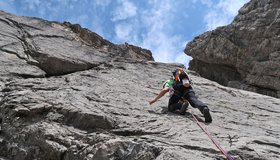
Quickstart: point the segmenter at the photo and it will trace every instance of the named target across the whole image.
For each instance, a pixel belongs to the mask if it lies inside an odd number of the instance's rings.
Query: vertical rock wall
[[[186,45],[185,53],[193,57],[193,59],[190,64],[190,69],[198,72],[202,76],[224,85],[256,92],[276,97],[280,97],[280,15],[280,1],[276,0],[252,0],[241,8],[238,14],[230,25],[218,28],[212,31],[207,32],[197,37]]]

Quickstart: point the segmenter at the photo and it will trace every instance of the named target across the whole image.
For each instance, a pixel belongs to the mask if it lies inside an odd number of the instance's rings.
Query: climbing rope
[[[234,158],[229,155],[226,150],[222,148],[216,140],[212,138],[210,134],[207,130],[207,129],[202,126],[194,115],[191,113],[192,116],[195,120],[198,126],[204,131],[214,144],[220,151],[223,155],[225,155],[228,160],[234,160]]]

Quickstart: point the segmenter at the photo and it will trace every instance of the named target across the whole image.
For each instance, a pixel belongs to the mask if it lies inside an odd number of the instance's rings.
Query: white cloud
[[[178,43],[179,43],[180,39],[178,36],[169,34],[172,19],[174,15],[171,14],[173,13],[172,9],[177,9],[172,6],[173,2],[174,1],[168,0],[161,1],[155,0],[151,2],[150,1],[150,5],[153,7],[149,10],[146,10],[143,14],[143,20],[144,24],[147,29],[147,32],[144,37],[142,43],[141,41],[141,46],[152,50],[153,54],[153,58],[154,57],[156,61],[167,62],[174,61],[174,57],[173,57],[176,52]]]
[[[83,27],[87,26],[88,20],[89,19],[88,15],[84,14],[80,14],[82,15],[73,16],[69,17],[66,21],[68,21],[72,23],[79,24]]]
[[[43,16],[48,16],[51,20],[53,15],[54,18],[55,17],[57,16],[54,14],[59,14],[58,8],[57,7],[55,8],[50,1],[46,1],[46,2],[40,4],[40,6],[38,6],[36,10],[38,10],[39,16],[40,14],[43,18]],[[55,11],[56,9],[56,13]]]
[[[192,61],[192,57],[189,56],[182,52],[177,54],[176,55],[175,62],[184,64],[187,69],[189,66],[188,64],[191,59]]]
[[[100,6],[104,7],[108,6],[111,2],[111,0],[95,0],[95,3]]]
[[[91,30],[97,33],[101,36],[105,38],[106,32],[105,34],[104,27],[102,24],[102,19],[103,21],[102,17],[96,16],[98,15],[93,15],[91,18],[91,23],[88,25],[91,27],[88,27],[95,30]]]
[[[1,10],[5,10],[4,11],[16,14],[16,10],[14,6],[13,7],[14,0],[7,0],[9,1],[4,1],[0,2],[0,6]]]
[[[178,52],[177,49],[177,45],[179,41],[179,39],[175,36],[172,37],[172,36],[167,35],[163,32],[153,33],[151,32],[145,39],[142,43],[142,47],[143,46],[152,50],[153,52],[153,57],[154,57],[156,61],[167,62],[174,62],[174,55]]]
[[[176,10],[178,7],[176,3],[172,0],[154,0],[149,4],[153,7],[149,10],[144,12],[143,16],[144,18],[144,23],[147,29],[147,33],[145,35],[143,40],[140,45],[146,48],[151,49],[153,53],[153,57],[154,57],[156,61],[165,62],[177,62],[182,63],[186,65],[188,64],[189,60],[188,56],[183,53],[182,52],[185,46],[185,45],[180,35],[172,34],[172,23],[176,18]]]
[[[135,16],[137,12],[137,7],[131,2],[127,0],[121,0],[119,1],[120,5],[114,10],[113,15],[112,21],[124,20],[131,17]]]
[[[23,6],[28,7],[25,9],[30,10],[36,10],[40,4],[42,2],[39,0],[24,0],[23,2],[26,4]]]
[[[154,0],[152,4],[150,1],[151,8],[149,10],[145,10],[143,16],[144,24],[145,22],[148,28],[149,26],[149,30],[154,31],[161,31],[166,30],[166,32],[169,28],[166,27],[173,25],[170,23],[172,19],[176,15],[173,15],[173,11],[171,11],[176,9],[175,7],[174,9],[173,2],[170,0],[164,0],[160,1],[158,0]]]
[[[134,44],[151,50],[156,61],[165,62],[180,62],[187,65],[189,60],[188,56],[183,53],[182,52],[186,44],[182,45],[183,41],[180,36],[172,33],[172,21],[176,18],[176,14],[177,9],[176,4],[173,0],[152,0],[148,2],[148,8],[142,9],[141,13],[134,15],[133,20],[129,19],[115,24],[115,30],[116,38],[115,36],[116,41],[123,42],[133,43]],[[116,17],[112,20],[123,20],[126,16],[121,17],[123,18],[118,17],[117,19]],[[119,6],[116,10],[120,10]],[[122,8],[121,10],[123,11],[126,9]],[[176,57],[179,56],[180,58]]]
[[[215,6],[214,4],[213,6],[204,17],[204,21],[206,24],[206,29],[208,30],[212,30],[219,26],[223,26],[228,24],[232,21],[233,17],[237,15],[238,11],[245,3],[249,2],[249,0],[220,0],[218,4]]]
[[[223,10],[223,12],[231,16],[233,16],[237,15],[238,11],[245,3],[249,2],[249,0],[220,0],[220,1],[217,6],[217,8],[219,8]]]
[[[181,44],[181,47],[184,48],[185,48],[187,43],[191,41],[188,40],[187,41],[183,41]]]
[[[133,31],[132,25],[125,23],[120,23],[122,24],[117,24],[115,27],[115,32],[118,39],[122,41],[126,41],[131,39],[132,33],[131,35],[132,29]]]
[[[193,0],[191,1],[194,5],[195,4],[199,2],[202,4],[207,6],[210,7],[213,5],[213,0]]]
[[[212,0],[201,0],[201,3],[208,6],[209,7],[211,7],[213,4]]]
[[[206,29],[208,30],[212,30],[219,26],[223,26],[231,22],[228,22],[231,20],[229,16],[227,15],[222,14],[217,12],[218,11],[212,10],[210,11],[204,16],[204,20],[206,23]]]

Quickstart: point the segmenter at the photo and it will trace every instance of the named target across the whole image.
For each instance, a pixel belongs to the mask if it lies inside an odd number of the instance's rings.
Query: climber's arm
[[[150,105],[157,101],[159,99],[163,96],[169,91],[169,87],[166,87],[162,89],[159,93],[154,99],[149,101],[149,103]]]

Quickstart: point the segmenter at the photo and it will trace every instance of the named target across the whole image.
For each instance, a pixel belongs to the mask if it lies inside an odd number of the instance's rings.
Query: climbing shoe
[[[212,121],[212,117],[211,117],[209,109],[206,107],[203,109],[203,113],[205,120],[206,123],[211,123]]]
[[[182,107],[181,107],[179,112],[181,115],[185,115],[186,113],[186,111],[188,107],[189,103],[188,102],[184,102],[182,105]]]

